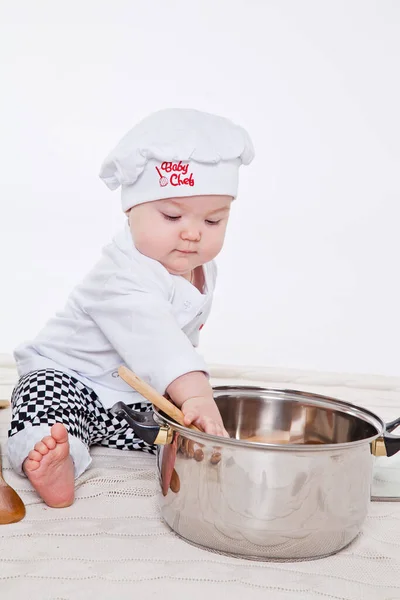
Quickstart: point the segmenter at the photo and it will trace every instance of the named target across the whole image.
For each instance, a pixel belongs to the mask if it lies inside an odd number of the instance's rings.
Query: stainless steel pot
[[[157,443],[157,462],[160,485],[160,506],[162,517],[177,534],[189,542],[217,552],[259,560],[300,560],[324,557],[337,552],[349,544],[359,533],[367,514],[371,496],[372,471],[374,455],[392,455],[400,450],[400,438],[388,433],[400,424],[400,419],[386,425],[378,416],[360,407],[328,397],[297,391],[247,387],[226,386],[214,388],[214,395],[230,439],[195,432],[179,425],[155,409],[153,413],[136,413],[120,402],[112,408],[113,414],[127,421],[139,436],[149,443]]]

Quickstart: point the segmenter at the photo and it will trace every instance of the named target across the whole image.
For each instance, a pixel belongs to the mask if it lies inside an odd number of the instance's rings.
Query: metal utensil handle
[[[150,445],[153,445],[158,436],[160,430],[160,426],[154,420],[152,411],[144,412],[135,411],[122,402],[119,402],[111,407],[110,411],[114,416],[120,420],[125,420],[129,425],[138,437]]]
[[[183,412],[148,384],[139,378],[138,376],[125,366],[120,366],[118,372],[121,378],[150,402],[181,425],[187,427],[184,423],[184,417]],[[193,425],[188,425],[189,428],[198,431],[202,431]]]

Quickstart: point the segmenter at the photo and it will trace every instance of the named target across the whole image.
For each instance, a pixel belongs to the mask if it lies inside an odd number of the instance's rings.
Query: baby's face
[[[137,249],[143,254],[160,262],[171,274],[187,276],[193,269],[210,261],[217,256],[223,245],[232,200],[232,196],[214,195],[205,195],[161,200],[144,203],[132,208],[129,214],[129,222],[133,240]]]

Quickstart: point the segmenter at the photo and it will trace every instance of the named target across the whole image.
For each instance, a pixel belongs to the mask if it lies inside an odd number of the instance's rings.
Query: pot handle
[[[136,434],[139,437],[145,442],[150,445],[156,444],[159,445],[167,444],[172,441],[173,433],[169,426],[160,426],[154,419],[153,411],[142,412],[136,411],[132,409],[122,402],[119,402],[111,407],[110,412],[120,421],[125,420]]]
[[[399,425],[400,427],[400,416],[399,418],[392,421],[386,424],[385,429],[387,432],[391,432],[397,428]]]
[[[386,424],[384,434],[379,438],[374,441],[373,446],[373,454],[376,456],[385,456],[390,457],[400,451],[400,435],[394,435],[390,433],[400,426],[400,418],[399,418]]]
[[[383,437],[386,449],[386,456],[390,457],[400,451],[400,435],[393,435],[391,432],[395,430],[400,424],[400,418],[397,419],[386,424],[385,432]]]

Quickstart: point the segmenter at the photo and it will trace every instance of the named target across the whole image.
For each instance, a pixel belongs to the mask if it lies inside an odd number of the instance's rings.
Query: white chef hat
[[[121,186],[122,209],[126,211],[135,205],[164,198],[200,195],[230,195],[236,198],[238,187],[238,172],[241,164],[248,165],[254,157],[254,149],[249,135],[243,128],[220,116],[189,109],[165,109],[149,115],[126,134],[103,162],[99,176],[112,191]]]

